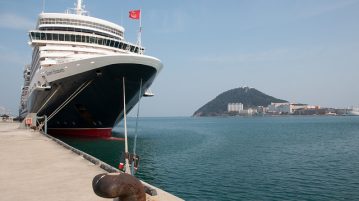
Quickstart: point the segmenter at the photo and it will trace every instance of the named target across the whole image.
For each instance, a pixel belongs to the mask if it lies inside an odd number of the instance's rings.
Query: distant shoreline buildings
[[[258,115],[359,115],[359,108],[354,107],[346,109],[324,108],[319,106],[297,103],[292,103],[287,102],[283,103],[272,103],[266,107],[262,106],[258,106],[253,108],[244,108],[243,103],[228,103],[227,110],[228,114],[231,115],[249,116]]]
[[[0,122],[13,122],[13,121],[15,117],[12,115],[10,114],[12,113],[5,108],[6,107],[0,106]]]
[[[193,116],[242,116],[287,115],[359,115],[359,107],[355,108],[339,109],[323,107],[317,105],[313,105],[298,103],[292,103],[286,100],[273,97],[266,94],[253,88],[247,87],[240,87],[225,91],[218,95],[213,100],[209,101],[194,112]]]

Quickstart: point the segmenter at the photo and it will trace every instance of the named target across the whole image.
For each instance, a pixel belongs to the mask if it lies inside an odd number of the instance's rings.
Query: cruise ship
[[[121,26],[111,22],[90,16],[83,8],[82,0],[77,0],[76,8],[68,10],[64,13],[40,13],[35,30],[29,30],[29,44],[33,49],[31,64],[26,66],[24,72],[24,84],[22,90],[19,113],[19,117],[23,119],[30,113],[35,113],[39,116],[47,116],[47,123],[48,133],[56,135],[69,135],[109,137],[115,124],[121,121],[124,115],[124,103],[127,113],[135,106],[140,97],[144,96],[163,66],[159,59],[144,54],[145,50],[140,43],[131,43],[126,41],[124,35],[125,29]]]

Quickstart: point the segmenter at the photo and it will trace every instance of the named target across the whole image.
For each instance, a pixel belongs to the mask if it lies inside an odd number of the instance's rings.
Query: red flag
[[[141,19],[140,18],[141,13],[140,10],[132,10],[130,11],[129,12],[129,18],[139,20],[137,19]]]

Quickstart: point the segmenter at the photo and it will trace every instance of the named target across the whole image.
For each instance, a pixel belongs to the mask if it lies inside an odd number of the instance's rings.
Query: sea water
[[[349,117],[339,116],[335,117],[313,116],[281,116],[277,117],[258,117],[194,118],[190,117],[180,118],[140,118],[138,125],[137,152],[140,156],[140,166],[137,176],[141,179],[164,190],[174,194],[186,200],[317,200],[359,200],[359,117]],[[102,139],[70,138],[60,138],[66,142],[112,165],[117,167],[124,148],[124,141],[111,141]],[[130,151],[132,151],[135,128],[135,118],[128,118]],[[123,129],[119,127],[114,129],[116,137],[122,137]]]

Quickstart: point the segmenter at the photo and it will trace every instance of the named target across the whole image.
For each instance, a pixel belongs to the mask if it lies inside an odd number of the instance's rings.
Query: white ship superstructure
[[[144,48],[139,44],[131,44],[124,39],[124,28],[116,24],[100,19],[88,16],[82,7],[82,0],[77,0],[77,8],[63,13],[40,13],[36,29],[29,31],[30,44],[33,49],[31,65],[27,66],[24,73],[25,79],[21,101],[20,114],[21,118],[29,112],[49,116],[49,130],[57,133],[66,132],[70,133],[76,129],[76,133],[97,129],[98,130],[105,129],[107,136],[114,123],[122,118],[121,101],[121,89],[122,85],[121,78],[126,78],[126,97],[129,97],[125,105],[130,109],[137,103],[136,94],[141,93],[148,89],[155,77],[162,67],[162,63],[156,58],[144,55]]]

